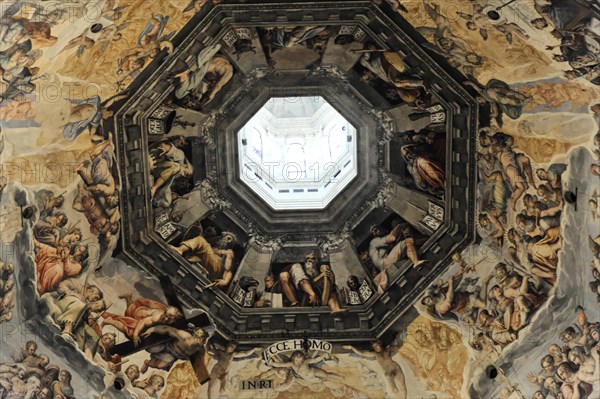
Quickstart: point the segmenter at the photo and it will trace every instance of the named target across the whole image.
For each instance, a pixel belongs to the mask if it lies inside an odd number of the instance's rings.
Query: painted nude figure
[[[400,345],[391,345],[384,349],[383,343],[378,340],[372,343],[373,351],[366,351],[360,350],[350,345],[343,346],[344,349],[351,350],[357,354],[363,356],[367,356],[375,359],[384,371],[387,380],[391,387],[394,394],[399,394],[399,398],[407,399],[407,391],[404,374],[401,367],[397,362],[393,360],[393,356],[399,349]],[[399,338],[396,339],[400,342]]]

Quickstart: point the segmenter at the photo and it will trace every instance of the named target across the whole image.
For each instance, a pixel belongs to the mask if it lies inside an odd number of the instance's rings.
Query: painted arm
[[[345,345],[344,344],[343,349],[350,350],[352,350],[355,354],[368,357],[375,358],[375,353],[371,351],[366,351],[360,350],[350,345]]]
[[[73,201],[72,205],[73,209],[79,212],[84,212],[85,210],[83,203],[84,189],[81,183],[79,184],[78,185],[78,191],[76,196]]]
[[[401,227],[401,225],[396,225],[392,230],[387,236],[386,239],[386,243],[389,244],[394,244],[396,241],[399,235]]]
[[[562,211],[564,205],[562,199],[558,204],[557,206],[544,210],[543,209],[540,213],[540,217],[552,217]]]
[[[102,175],[109,177],[107,184],[95,183],[87,187],[88,190],[98,193],[105,196],[109,196],[114,194],[116,188],[116,184],[114,179],[111,175],[109,169],[108,171],[108,166],[102,166]]]
[[[236,352],[233,357],[236,358],[240,358],[252,355],[253,354],[262,351],[262,348],[258,347],[247,351]]]
[[[292,368],[292,363],[290,362],[273,362],[272,361],[271,366],[275,367],[286,368]]]
[[[181,331],[177,329],[170,326],[164,325],[159,325],[152,327],[148,328],[142,335],[142,337],[147,337],[154,333],[159,334],[168,335],[176,339],[182,340],[188,337],[186,331]]]
[[[452,303],[454,296],[454,276],[450,276],[448,280],[448,290],[445,297],[445,301],[448,303]]]
[[[112,214],[110,218],[109,223],[112,227],[114,225],[119,221],[120,217],[120,213],[117,207]]]
[[[222,74],[219,80],[215,85],[211,91],[207,100],[206,103],[210,102],[222,88],[233,76],[233,68],[227,60],[223,59],[219,62],[221,62],[222,69],[221,70]],[[212,61],[214,62],[218,60],[218,58]]]
[[[223,287],[228,285],[231,281],[233,277],[233,273],[231,271],[235,254],[232,250],[228,249],[229,250],[215,250],[214,252],[219,255],[224,256],[223,275],[221,279],[215,280],[219,283],[216,285]]]
[[[139,344],[139,340],[141,332],[152,326],[156,324],[156,322],[157,322],[153,316],[149,316],[139,321],[136,326],[132,335],[133,341],[136,348]]]
[[[305,361],[307,365],[308,364],[315,364],[320,362],[324,360],[325,358],[325,356],[324,355],[320,355],[313,359],[308,359]]]

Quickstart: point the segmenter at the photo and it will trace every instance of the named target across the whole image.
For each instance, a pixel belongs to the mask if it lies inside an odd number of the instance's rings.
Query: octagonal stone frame
[[[271,235],[290,233],[290,226],[294,226],[294,232],[315,234],[336,231],[349,219],[356,209],[376,192],[379,184],[378,162],[379,156],[378,149],[377,122],[369,113],[364,112],[365,105],[354,93],[340,89],[339,85],[342,81],[331,78],[310,78],[304,73],[280,73],[269,75],[259,81],[226,110],[221,120],[216,127],[217,135],[215,155],[208,158],[216,164],[213,169],[217,171],[219,189],[223,195],[245,213],[247,218]],[[357,175],[324,209],[290,210],[274,210],[257,194],[242,181],[239,175],[240,171],[237,133],[271,97],[300,97],[302,96],[321,96],[357,129]],[[240,214],[225,209],[225,213],[239,220]]]
[[[340,342],[362,342],[391,335],[391,329],[408,322],[401,318],[420,295],[449,265],[453,253],[466,247],[474,238],[476,166],[474,160],[478,119],[487,117],[486,109],[481,110],[468,90],[457,82],[465,79],[460,73],[450,67],[444,59],[423,50],[420,45],[426,42],[400,15],[394,14],[386,3],[380,8],[367,1],[350,1],[340,4],[331,2],[271,1],[259,3],[251,0],[244,4],[222,4],[203,8],[173,39],[176,49],[168,58],[163,51],[130,87],[130,99],[116,104],[114,118],[105,122],[115,130],[117,161],[124,188],[121,193],[122,228],[121,241],[123,253],[128,261],[154,275],[170,275],[182,302],[189,308],[199,308],[211,314],[216,327],[226,337],[242,343],[265,343],[292,337],[318,337]],[[210,42],[210,36],[218,38],[233,25],[257,26],[263,20],[273,24],[283,19],[289,24],[342,23],[354,23],[405,56],[406,64],[430,83],[432,90],[445,99],[447,110],[452,113],[448,119],[448,155],[445,223],[421,249],[430,266],[417,271],[411,268],[392,282],[384,294],[373,297],[366,305],[354,308],[344,318],[332,317],[326,308],[294,308],[292,313],[287,309],[245,309],[239,307],[221,291],[214,288],[202,289],[208,282],[198,269],[170,250],[166,244],[153,230],[153,220],[148,183],[148,169],[147,118],[165,99],[171,90],[166,71],[176,65],[178,59],[193,59],[193,54]],[[243,92],[243,88],[237,93],[229,93],[232,99]]]

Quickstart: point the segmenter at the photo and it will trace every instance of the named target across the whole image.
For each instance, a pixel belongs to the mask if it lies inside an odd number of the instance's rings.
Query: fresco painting
[[[600,397],[600,88],[600,8],[592,0],[532,1],[299,1],[172,0],[159,2],[114,0],[57,2],[0,1],[0,398],[504,398],[591,399]]]

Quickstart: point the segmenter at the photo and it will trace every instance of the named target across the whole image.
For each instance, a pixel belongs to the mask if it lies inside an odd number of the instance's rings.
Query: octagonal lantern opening
[[[237,132],[240,179],[268,204],[274,210],[324,209],[357,175],[357,167],[356,128],[321,96],[306,96],[302,97],[273,97]]]

